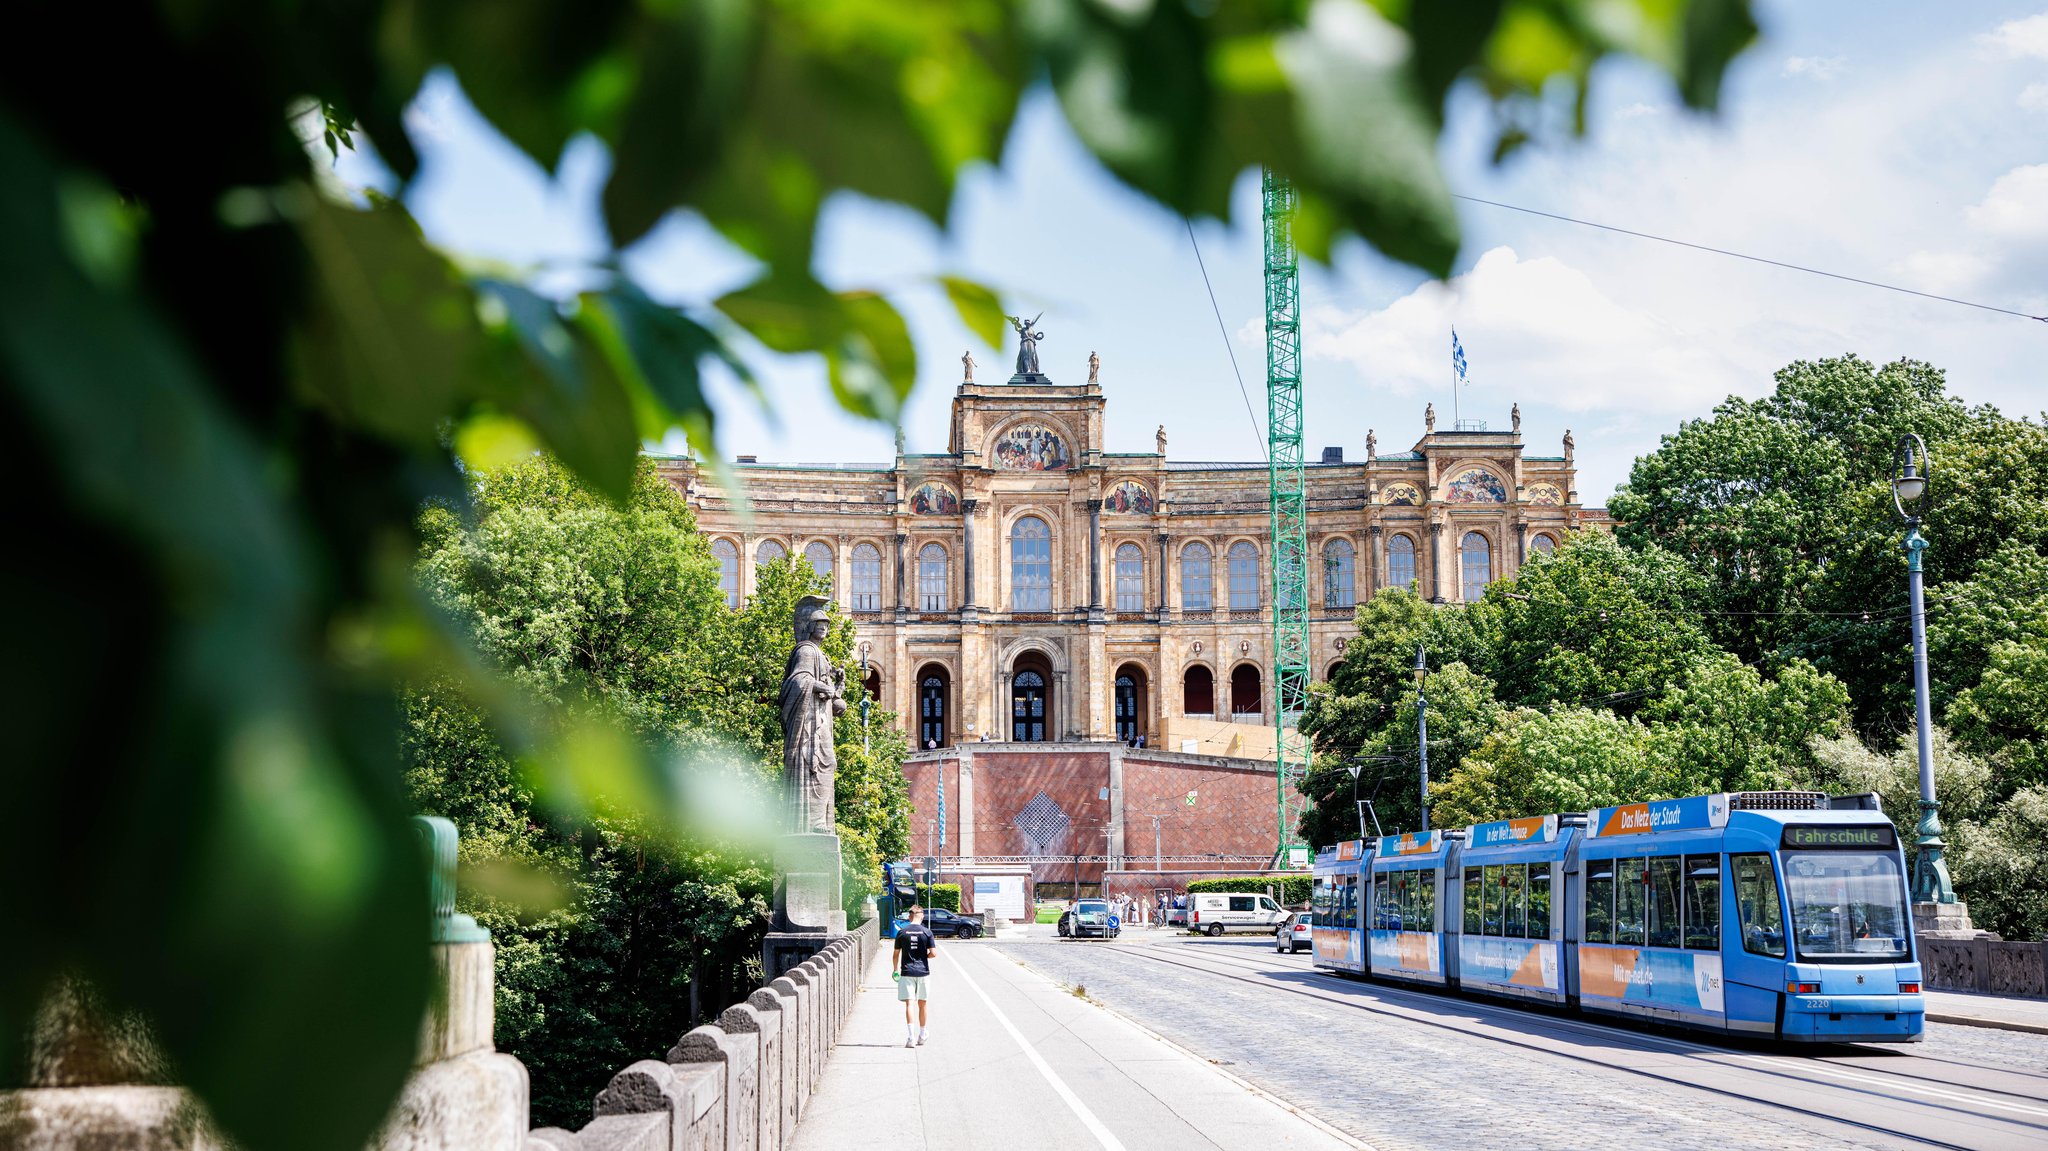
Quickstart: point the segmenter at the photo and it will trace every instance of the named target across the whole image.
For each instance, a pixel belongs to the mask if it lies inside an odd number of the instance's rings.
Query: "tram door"
[[[1026,670],[1017,673],[1013,680],[1012,717],[1012,740],[1020,742],[1045,742],[1045,717],[1046,693],[1044,679],[1037,671]]]
[[[1125,675],[1117,677],[1114,690],[1115,728],[1118,740],[1128,744],[1137,738],[1137,690],[1133,677]]]

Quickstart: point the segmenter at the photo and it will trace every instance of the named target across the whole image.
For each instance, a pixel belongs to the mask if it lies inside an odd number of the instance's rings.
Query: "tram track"
[[[1364,983],[1312,968],[1296,973],[1233,954],[1192,954],[1198,947],[1112,943],[1108,947],[1135,958],[1298,995],[1372,1014],[1789,1112],[1915,1144],[1975,1151],[1986,1146],[2048,1146],[2048,1074],[1884,1049],[1840,1055],[1785,1056],[1681,1038],[1544,1011],[1536,1011],[1379,982]],[[1615,1061],[1615,1047],[1686,1059],[1684,1071]],[[1969,1068],[1988,1084],[1958,1084],[1925,1066],[1934,1063]],[[1908,1113],[1913,1121],[1859,1117],[1877,1102]],[[1780,1089],[1776,1096],[1732,1079],[1753,1075]],[[1834,1099],[1840,1105],[1828,1107],[1784,1096],[1787,1092]],[[1985,1137],[1958,1143],[1960,1130]]]

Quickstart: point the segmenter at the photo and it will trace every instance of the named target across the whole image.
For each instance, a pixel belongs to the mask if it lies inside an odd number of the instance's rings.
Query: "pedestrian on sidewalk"
[[[928,981],[931,957],[936,948],[935,935],[923,925],[923,909],[914,903],[908,910],[908,922],[897,929],[892,960],[892,978],[896,981],[898,998],[905,1005],[906,1047],[921,1046],[926,1040]],[[913,1024],[913,1002],[915,1019]]]

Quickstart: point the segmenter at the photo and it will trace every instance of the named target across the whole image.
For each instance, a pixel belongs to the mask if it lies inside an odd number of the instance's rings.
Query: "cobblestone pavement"
[[[1832,1105],[1870,1122],[1887,1107],[1944,1107],[1939,1099],[1894,1100],[1885,1095],[1888,1077],[1859,1068],[1831,1083],[1833,1102],[1780,1100],[1823,1111],[1817,1116],[1745,1097],[1744,1082],[1753,1080],[1785,1093],[1786,1079],[1767,1068],[1699,1061],[1624,1032],[1594,1048],[1595,1058],[1680,1076],[1721,1091],[1664,1082],[1586,1062],[1584,1034],[1575,1058],[1346,1006],[1289,990],[1333,985],[1313,972],[1307,956],[1279,956],[1261,939],[1197,940],[1155,932],[1131,932],[1115,947],[1034,937],[998,943],[1005,953],[1140,1023],[1383,1151],[1463,1147],[1562,1148],[1625,1145],[1693,1151],[1911,1147],[1924,1144],[1828,1119]],[[2048,1068],[2048,1042],[2044,1037],[1934,1024],[1918,1054],[2039,1074]],[[1193,971],[1133,952],[1133,947],[1168,959],[1259,964],[1251,982]],[[2008,1126],[1974,1137],[1966,1122],[1938,1137],[1952,1146],[2011,1145]],[[1472,1010],[1449,998],[1424,1004],[1450,1018],[1473,1020]],[[1526,1017],[1533,1036],[1558,1022],[1552,1016],[1508,1011],[1509,1022]],[[1380,994],[1362,985],[1339,983],[1339,992],[1369,1003]],[[2024,1105],[2048,1119],[2048,1108],[2030,1090]],[[1873,1095],[1870,1112],[1844,1095]]]

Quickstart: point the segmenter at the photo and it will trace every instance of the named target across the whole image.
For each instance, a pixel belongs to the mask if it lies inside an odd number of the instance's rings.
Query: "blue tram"
[[[1496,822],[1463,829],[1343,843],[1317,854],[1312,912],[1313,962],[1318,968],[1718,1031],[1819,1042],[1915,1042],[1923,1035],[1924,1003],[1908,908],[1905,863],[1897,835],[1871,796],[1832,797],[1803,791],[1711,795]]]

